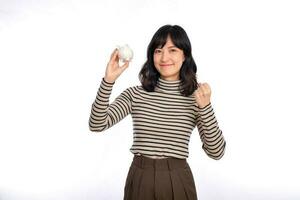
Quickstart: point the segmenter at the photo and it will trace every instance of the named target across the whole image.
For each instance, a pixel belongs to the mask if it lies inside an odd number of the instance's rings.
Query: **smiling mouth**
[[[164,67],[171,66],[173,64],[161,64],[160,66]]]

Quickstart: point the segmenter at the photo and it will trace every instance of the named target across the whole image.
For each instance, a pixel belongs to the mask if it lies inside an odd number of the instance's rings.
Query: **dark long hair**
[[[153,58],[154,50],[158,47],[163,47],[167,40],[168,35],[176,47],[183,50],[185,58],[180,70],[180,78],[181,82],[180,87],[180,91],[183,96],[190,96],[196,90],[198,86],[196,77],[197,67],[195,62],[192,56],[191,48],[191,44],[189,39],[184,29],[177,25],[164,25],[158,29],[152,38],[148,46],[147,51],[147,59],[139,73],[139,79],[144,89],[149,92],[153,92],[158,80],[160,76],[159,72],[155,69]]]

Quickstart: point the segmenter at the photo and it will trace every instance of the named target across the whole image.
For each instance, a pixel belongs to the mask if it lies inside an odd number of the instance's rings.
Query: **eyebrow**
[[[174,46],[170,46],[167,48],[179,48],[175,46]],[[160,49],[163,47],[159,46],[160,47],[156,47]]]

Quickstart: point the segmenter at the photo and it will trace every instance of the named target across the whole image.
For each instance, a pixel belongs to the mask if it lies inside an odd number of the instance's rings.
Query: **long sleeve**
[[[198,107],[198,112],[196,118],[196,122],[202,143],[203,143],[202,148],[209,157],[213,159],[218,160],[224,155],[225,150],[226,142],[222,133],[222,129],[221,131],[219,127],[216,119],[212,105],[209,103],[208,105],[202,108]]]
[[[96,132],[100,132],[105,130],[111,127],[120,121],[128,115],[132,110],[132,99],[130,94],[129,87],[125,90],[109,105],[109,98],[111,94],[113,86],[115,82],[112,83],[105,81],[104,77],[103,77],[99,88],[97,94],[96,98],[92,105],[91,112],[89,120],[89,127],[90,131]]]

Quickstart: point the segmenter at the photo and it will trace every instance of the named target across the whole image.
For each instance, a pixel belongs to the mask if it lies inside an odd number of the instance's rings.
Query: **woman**
[[[129,169],[124,189],[124,200],[148,200],[159,199],[172,200],[194,200],[198,198],[192,172],[187,162],[189,138],[196,125],[203,145],[202,147],[206,154],[213,159],[219,160],[224,154],[226,142],[216,120],[210,99],[211,95],[210,86],[206,83],[198,84],[196,77],[197,68],[192,55],[190,41],[184,29],[177,25],[165,25],[158,29],[151,40],[147,50],[147,60],[138,75],[142,85],[129,87],[125,90],[109,105],[109,99],[114,83],[123,71],[129,66],[129,61],[119,67],[118,49],[114,50],[109,61],[95,100],[92,106],[89,125],[91,131],[100,132],[108,129],[128,115],[132,114],[133,124],[133,144],[130,150],[133,154],[133,160]]]

